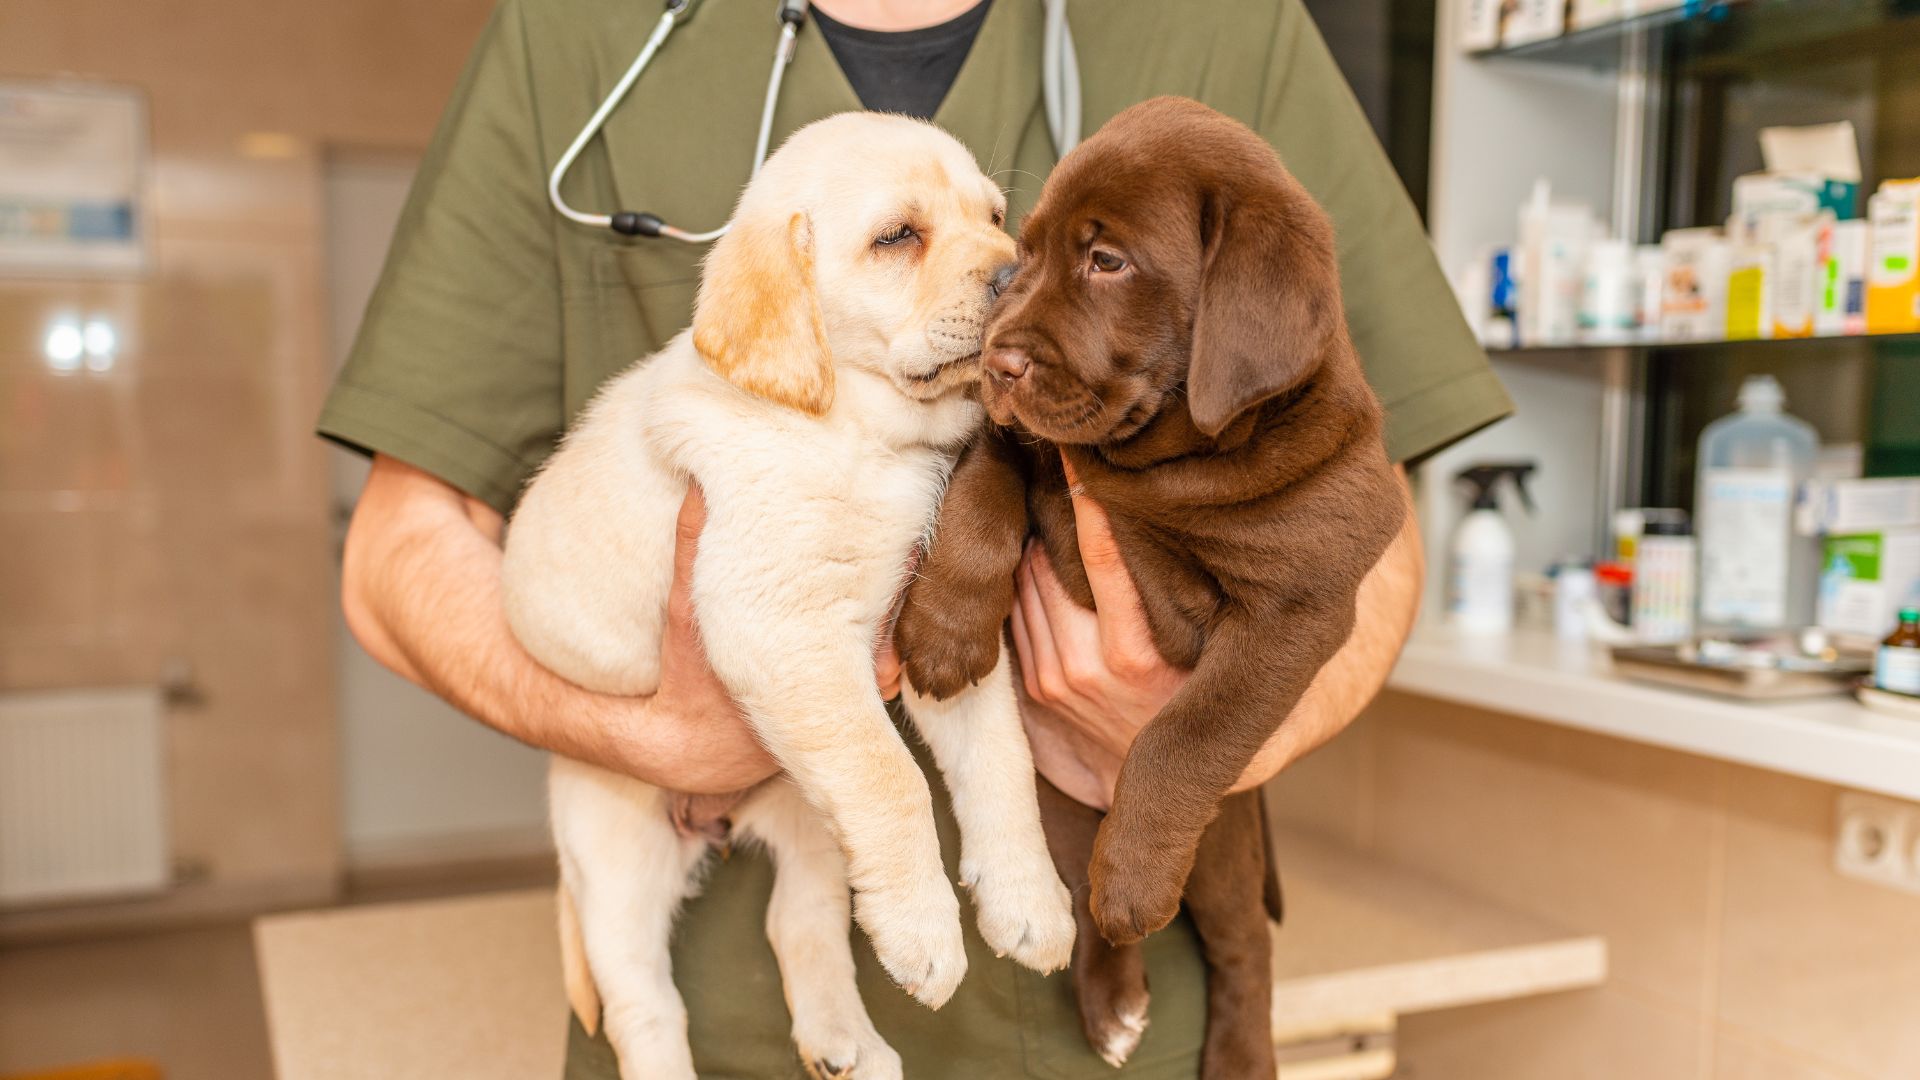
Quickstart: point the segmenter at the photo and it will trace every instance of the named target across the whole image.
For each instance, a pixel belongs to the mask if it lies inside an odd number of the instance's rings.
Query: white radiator
[[[93,690],[0,695],[0,906],[18,906],[70,899],[104,898],[163,890],[168,881],[169,859],[165,813],[164,702],[158,688]]]

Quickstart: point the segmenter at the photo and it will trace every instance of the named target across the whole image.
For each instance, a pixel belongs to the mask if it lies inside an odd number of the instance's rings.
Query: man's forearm
[[[1250,763],[1234,790],[1257,787],[1343,730],[1377,694],[1392,668],[1417,616],[1425,572],[1424,556],[1410,494],[1406,492],[1407,514],[1401,531],[1359,588],[1355,627],[1345,645],[1320,671],[1295,709]]]
[[[579,724],[561,728],[545,721],[561,709],[580,707],[589,696],[542,668],[519,646],[506,626],[500,591],[499,518],[488,510],[469,508],[470,500],[424,473],[383,462],[363,494],[346,545],[343,600],[349,627],[368,652],[384,665],[505,734],[538,747],[592,760],[599,758],[598,748],[584,745]]]

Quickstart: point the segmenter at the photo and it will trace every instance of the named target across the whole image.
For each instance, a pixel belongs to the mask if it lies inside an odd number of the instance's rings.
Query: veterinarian
[[[646,700],[593,696],[540,669],[511,638],[500,607],[500,538],[517,493],[596,386],[689,324],[702,246],[626,236],[561,218],[545,190],[552,167],[656,25],[659,5],[631,0],[505,0],[482,36],[423,163],[359,338],[319,422],[322,435],[376,456],[346,544],[343,604],[355,636],[381,662],[509,736],[686,792],[727,793],[755,784],[774,768],[704,664],[681,590],[658,695]],[[1389,415],[1387,445],[1396,462],[1415,460],[1505,415],[1510,405],[1462,321],[1410,202],[1299,0],[1077,0],[1069,6],[1083,89],[1083,132],[1144,97],[1188,94],[1245,121],[1269,139],[1336,222],[1352,337]],[[1010,222],[1015,228],[1056,158],[1041,105],[1043,7],[1039,0],[818,0],[800,35],[773,120],[773,144],[811,119],[863,107],[928,116],[958,136],[1010,191]],[[721,224],[749,171],[777,24],[773,0],[701,0],[566,176],[565,197],[576,208],[651,211],[692,232]],[[910,1002],[859,943],[862,989],[875,1022],[917,1080],[1194,1076],[1204,1016],[1203,971],[1191,927],[1182,919],[1147,942],[1153,994],[1150,1031],[1118,1074],[1085,1046],[1067,979],[1029,974],[970,939],[970,975],[938,1014]],[[1049,640],[1021,658],[1029,673],[1029,723],[1040,771],[1075,798],[1102,807],[1132,734],[1167,701],[1183,676],[1158,660],[1098,507],[1080,499],[1081,544],[1101,613],[1077,610],[1044,572],[1023,571],[1021,617]],[[799,1078],[777,970],[761,929],[772,868],[755,853],[722,862],[680,923],[674,960],[703,1077]],[[1415,615],[1424,568],[1412,516],[1404,533],[1366,581],[1354,635],[1242,779],[1255,786],[1341,730],[1381,686]],[[580,1080],[616,1077],[611,1050],[574,1027],[565,1075]],[[702,510],[693,499],[681,515],[681,565],[689,565]],[[951,862],[958,840],[942,806],[942,841]],[[886,687],[898,672],[883,656],[878,676]]]

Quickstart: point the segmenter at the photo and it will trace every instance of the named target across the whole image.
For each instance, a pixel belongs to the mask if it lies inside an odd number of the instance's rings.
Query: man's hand
[[[1092,612],[1076,603],[1061,585],[1040,543],[1030,543],[1018,569],[1015,606],[1011,623],[1023,681],[1023,710],[1038,770],[1071,798],[1105,810],[1122,762],[1139,731],[1157,715],[1186,679],[1186,672],[1166,663],[1155,646],[1139,595],[1119,552],[1105,511],[1083,493],[1068,465],[1069,489],[1073,500],[1079,551],[1096,607]]]
[[[1120,555],[1106,513],[1080,489],[1068,465],[1080,554],[1097,609],[1089,612],[1066,594],[1039,544],[1031,544],[1020,566],[1012,629],[1023,678],[1022,708],[1038,770],[1063,793],[1100,810],[1110,806],[1114,782],[1135,737],[1161,710],[1185,681],[1186,673],[1165,662],[1154,645],[1137,589]],[[1258,753],[1234,789],[1243,790],[1263,784],[1287,764],[1330,739],[1359,713],[1382,685],[1416,616],[1423,570],[1417,526],[1410,509],[1403,530],[1362,584],[1355,630],[1342,650],[1324,667],[1293,712]]]
[[[665,785],[681,791],[711,793],[745,790],[780,770],[753,733],[746,718],[708,664],[695,614],[691,584],[700,535],[706,520],[704,497],[700,487],[691,484],[676,519],[674,566],[662,643],[659,687],[643,711],[666,718],[684,732],[690,756],[700,759],[695,786],[678,783]],[[635,699],[608,698],[614,707],[606,719],[610,727],[620,725],[635,708]],[[630,772],[646,763],[638,760],[620,771]]]

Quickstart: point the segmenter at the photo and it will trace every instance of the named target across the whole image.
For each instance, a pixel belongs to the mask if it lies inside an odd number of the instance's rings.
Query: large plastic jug
[[[1708,425],[1699,441],[1696,511],[1701,557],[1699,617],[1707,628],[1766,631],[1805,626],[1812,621],[1819,562],[1818,538],[1797,535],[1793,528],[1793,510],[1798,491],[1813,472],[1819,437],[1810,425],[1784,412],[1784,392],[1772,375],[1749,376],[1739,391],[1737,411]]]

